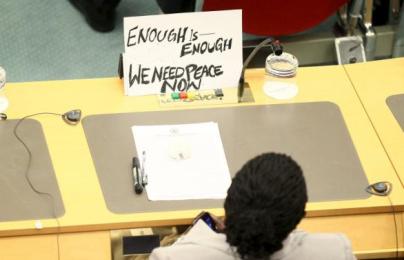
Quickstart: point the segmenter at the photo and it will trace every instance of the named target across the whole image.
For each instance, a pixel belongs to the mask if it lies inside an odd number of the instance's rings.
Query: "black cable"
[[[55,199],[52,194],[47,192],[41,191],[34,186],[30,178],[29,177],[29,171],[31,166],[32,160],[32,153],[28,146],[27,145],[18,134],[17,129],[18,131],[18,128],[25,119],[35,116],[40,115],[54,115],[62,117],[63,115],[58,113],[46,112],[40,112],[42,113],[37,113],[29,115],[26,116],[18,120],[16,124],[13,129],[13,133],[17,140],[22,144],[26,151],[28,155],[28,161],[24,173],[25,178],[28,184],[33,191],[40,196],[45,196],[50,199],[51,203],[52,213],[52,215],[55,220],[57,224],[57,231],[56,235],[57,241],[57,246],[58,260],[60,260],[60,248],[59,241],[60,223],[56,213],[55,200]]]
[[[249,55],[244,62],[239,80],[238,87],[238,96],[239,102],[241,102],[244,91],[245,75],[245,71],[251,61],[255,56],[257,53],[264,45],[269,43],[269,47],[271,48],[271,52],[276,54],[277,56],[281,55],[283,50],[278,41],[276,41],[271,37],[265,39],[257,45]],[[278,46],[274,46],[274,43],[275,41],[275,43]]]
[[[241,71],[241,75],[244,79],[245,68],[246,69],[251,61],[255,56],[256,54],[265,44],[271,43],[275,40],[274,39],[270,37],[263,40],[263,41],[259,43],[249,55],[246,59],[243,64],[242,73]],[[270,45],[272,53],[273,51],[273,46],[271,45]]]

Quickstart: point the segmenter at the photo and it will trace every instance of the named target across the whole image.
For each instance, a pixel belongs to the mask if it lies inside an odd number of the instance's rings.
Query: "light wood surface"
[[[108,231],[103,231],[101,232],[95,232],[77,233],[54,235],[27,236],[0,238],[0,259],[15,260],[29,259],[30,260],[88,260],[90,259],[105,260],[111,259],[110,240],[110,236]]]
[[[386,99],[391,96],[400,94],[404,94],[404,58],[398,58],[396,59],[391,59],[344,66],[346,71],[371,122],[396,172],[400,179],[402,185],[404,185],[404,133],[396,119],[387,104]],[[398,217],[398,237],[402,242],[404,234],[404,213]],[[399,189],[403,187],[396,186],[392,188]]]
[[[346,66],[346,70],[371,121],[393,165],[404,185],[404,132],[389,108],[386,103],[386,99],[393,95],[404,94],[404,58],[392,59]]]
[[[127,228],[185,224],[189,223],[199,210],[176,211],[155,213],[113,214],[106,208],[82,126],[69,126],[55,116],[35,116],[42,125],[61,192],[66,212],[59,220],[60,228],[54,219],[41,220],[44,228],[38,230],[34,228],[35,220],[1,222],[0,227],[0,236],[31,235],[40,235],[41,243],[49,242],[49,247],[54,247],[54,236],[43,235],[49,233],[94,231]],[[299,68],[296,79],[299,89],[298,95],[289,101],[278,101],[264,95],[262,89],[265,78],[263,70],[251,70],[247,72],[247,78],[256,102],[252,104],[240,104],[245,105],[327,101],[338,104],[367,177],[370,183],[388,179],[395,186],[400,186],[399,180],[345,72],[341,66]],[[8,84],[4,90],[11,104],[7,112],[10,119],[20,118],[27,115],[44,111],[62,113],[75,108],[83,109],[83,115],[147,111],[170,110],[174,108],[159,108],[157,97],[152,96],[144,97],[127,97],[123,95],[122,82],[115,78],[100,79],[38,82]],[[335,216],[342,215],[377,213],[387,212],[384,214],[358,215],[366,216],[368,224],[377,225],[377,231],[360,226],[360,218],[355,215],[352,223],[357,223],[350,236],[354,242],[354,249],[360,251],[388,252],[395,247],[391,235],[394,223],[392,218],[388,213],[392,211],[388,198],[373,196],[368,199],[348,201],[334,201],[311,203],[307,204],[308,219],[301,223],[303,227],[313,231],[335,227],[329,231],[349,232],[346,228],[351,216]],[[404,189],[394,189],[390,197],[397,211],[404,209]],[[385,228],[388,233],[382,245],[373,241],[362,245],[360,241],[375,235],[380,236]],[[63,239],[61,250],[68,248],[75,239]],[[217,215],[223,215],[223,209],[206,209]],[[8,238],[0,242],[1,247],[6,243]],[[359,229],[363,229],[363,233],[355,233]],[[381,220],[384,224],[378,225]],[[24,239],[31,237],[20,237]]]
[[[60,260],[86,260],[90,259],[105,260],[111,259],[110,234],[108,231],[103,231],[99,232],[74,233],[68,234],[62,234],[59,236]]]
[[[58,254],[57,239],[56,235],[43,235],[41,236],[34,236],[14,237],[0,238],[0,259],[21,260],[25,259],[36,260],[54,260],[58,259]]]

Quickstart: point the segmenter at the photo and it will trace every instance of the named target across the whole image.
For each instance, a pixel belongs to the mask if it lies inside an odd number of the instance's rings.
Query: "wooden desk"
[[[385,150],[389,157],[400,179],[402,184],[404,184],[404,131],[400,126],[386,102],[389,97],[395,95],[404,94],[404,58],[394,59],[370,62],[346,66],[346,70],[359,97],[383,145]]]
[[[109,212],[105,205],[92,160],[81,125],[73,127],[67,126],[60,120],[51,116],[42,116],[34,118],[41,122],[61,192],[66,212],[59,220],[60,228],[54,219],[42,220],[44,228],[39,230],[34,229],[35,220],[0,222],[0,236],[31,235],[41,235],[50,233],[81,232],[139,227],[184,224],[188,224],[200,210],[175,211],[155,213],[116,214]],[[369,182],[373,183],[382,180],[387,180],[397,187],[400,183],[348,79],[343,68],[339,66],[329,66],[313,68],[300,68],[296,79],[300,90],[298,96],[288,101],[277,101],[265,96],[262,90],[264,79],[263,70],[252,70],[247,72],[247,80],[250,84],[255,100],[255,105],[303,102],[330,101],[338,105],[343,116]],[[9,118],[14,119],[30,114],[46,111],[63,113],[74,108],[81,108],[85,115],[163,110],[159,107],[157,97],[124,97],[121,80],[113,78],[106,79],[78,80],[7,84],[6,94],[10,102],[8,113]],[[308,219],[303,221],[302,226],[310,231],[339,231],[348,233],[354,244],[354,249],[372,254],[377,253],[389,253],[396,248],[395,235],[388,231],[394,230],[394,223],[390,213],[391,207],[388,198],[373,196],[364,200],[321,202],[307,204]],[[391,199],[397,210],[402,210],[404,205],[404,189],[394,189],[391,195]],[[381,236],[387,238],[381,242],[371,241],[362,245],[364,238],[367,242],[371,236]],[[354,225],[352,234],[346,227],[351,220],[359,225]],[[362,216],[372,225],[367,228],[358,224],[363,221]],[[223,209],[207,209],[218,215],[223,215]],[[0,247],[6,246],[8,237],[0,241]],[[367,215],[349,216],[351,214],[367,214],[380,213]],[[383,225],[377,224],[383,220]]]
[[[381,141],[386,152],[396,172],[400,179],[402,185],[404,185],[404,131],[389,107],[387,103],[387,99],[392,96],[404,94],[404,58],[398,58],[350,65],[346,65],[345,68],[357,93],[378,136]],[[400,231],[400,239],[402,239],[404,232]],[[401,214],[401,224],[403,224],[403,214]],[[399,189],[403,187],[396,187],[394,189]],[[403,225],[399,228],[403,229]]]

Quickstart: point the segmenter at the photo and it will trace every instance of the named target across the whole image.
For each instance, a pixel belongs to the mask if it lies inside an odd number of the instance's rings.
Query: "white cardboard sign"
[[[174,92],[233,87],[237,87],[242,67],[242,15],[241,10],[202,12],[130,17],[124,18],[124,29],[125,51],[123,55],[124,75],[124,87],[126,95],[141,95],[158,94],[164,92]]]

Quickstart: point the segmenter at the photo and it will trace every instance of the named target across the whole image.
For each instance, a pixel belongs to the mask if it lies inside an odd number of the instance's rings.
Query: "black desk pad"
[[[386,102],[391,111],[395,117],[401,128],[404,132],[404,94],[398,94],[400,95],[395,95],[391,96],[386,99]]]
[[[131,172],[132,157],[136,155],[136,150],[131,129],[133,125],[180,124],[214,121],[218,123],[224,148],[230,171],[232,175],[249,159],[261,153],[272,151],[285,153],[290,155],[302,166],[307,182],[310,202],[365,199],[370,196],[365,192],[368,182],[338,106],[328,102],[314,102],[309,103],[252,106],[152,112],[94,115],[85,117],[82,122],[95,167],[107,207],[114,213],[131,213],[210,208],[222,207],[223,200],[149,201],[145,192],[139,196],[134,193]]]
[[[55,213],[57,217],[64,214],[64,208],[45,138],[40,123],[31,119],[26,119],[20,125],[17,130],[19,135],[32,152],[32,160],[30,169],[28,173],[29,178],[36,189],[42,192],[46,192],[52,194],[53,200],[47,195],[40,195],[34,192],[29,185],[25,176],[26,169],[28,162],[28,154],[22,145],[13,134],[13,129],[18,120],[14,120],[0,121],[0,221],[11,221],[37,219],[53,218]]]

